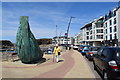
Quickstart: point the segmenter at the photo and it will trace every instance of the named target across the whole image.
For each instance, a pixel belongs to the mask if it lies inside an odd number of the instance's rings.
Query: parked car
[[[93,60],[94,54],[98,53],[96,52],[102,47],[97,46],[95,47],[89,47],[89,49],[90,50],[86,51],[86,58],[89,60]]]
[[[85,47],[91,47],[88,45],[81,45],[78,47],[78,51],[81,52],[84,48]]]
[[[74,50],[78,50],[78,46],[80,45],[74,45],[73,48]]]
[[[84,47],[81,52],[81,53],[83,56],[86,55],[86,52],[89,51],[89,47]]]
[[[85,46],[81,45],[78,47],[78,51],[81,52],[84,47]]]
[[[53,49],[52,48],[48,48],[47,53],[48,54],[52,54],[53,53]]]
[[[120,48],[110,47],[104,47],[100,49],[99,50],[97,53],[98,54],[95,54],[93,59],[94,69],[98,71],[99,72],[100,72],[102,78],[105,79],[111,79],[112,80],[117,79],[118,80],[119,79],[120,80]]]

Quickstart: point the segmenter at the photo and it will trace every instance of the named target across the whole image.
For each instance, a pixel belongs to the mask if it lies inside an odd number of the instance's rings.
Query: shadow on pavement
[[[21,61],[20,60],[20,59],[16,59],[11,62]]]
[[[63,62],[65,60],[60,60],[57,62]]]
[[[38,62],[37,65],[39,65],[49,60],[50,59],[46,60],[46,58],[44,58]]]

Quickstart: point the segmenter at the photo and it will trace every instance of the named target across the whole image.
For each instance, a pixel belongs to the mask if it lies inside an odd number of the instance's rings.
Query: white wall
[[[118,31],[118,40],[120,43],[120,7],[117,11],[117,21],[118,25],[117,23],[118,29],[117,27]]]

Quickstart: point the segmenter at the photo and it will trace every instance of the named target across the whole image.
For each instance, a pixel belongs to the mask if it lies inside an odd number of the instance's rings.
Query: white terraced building
[[[95,20],[87,24],[81,28],[81,33],[80,33],[82,37],[81,43],[86,45],[97,46],[101,46],[103,43],[103,27],[104,29],[103,24],[103,17],[100,17],[97,21],[95,18]]]
[[[109,13],[105,15],[104,22],[104,42],[106,45],[113,46],[120,46],[120,7],[118,7],[110,11],[109,12]]]
[[[79,32],[78,34],[75,35],[74,40],[74,45],[80,45],[81,36]]]
[[[64,45],[68,44],[69,45],[73,44],[73,38],[71,37],[66,38],[65,36],[62,36],[58,37],[54,37],[52,40],[52,44],[56,45],[54,44],[58,43],[56,44]]]

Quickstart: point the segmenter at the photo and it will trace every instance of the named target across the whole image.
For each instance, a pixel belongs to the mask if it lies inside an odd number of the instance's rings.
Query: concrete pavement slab
[[[52,55],[46,55],[47,58],[52,58],[50,60],[42,64],[37,65],[35,64],[24,64],[19,61],[17,62],[3,62],[2,71],[2,77],[5,78],[32,78],[38,75],[39,74],[41,74],[49,71],[50,70],[51,70],[61,65],[62,63],[56,65],[56,64],[57,63],[53,62]]]
[[[73,50],[75,51],[72,51],[73,55],[71,56],[74,58],[75,62],[74,67],[66,74],[64,78],[95,78],[95,77],[92,73],[88,65],[81,54],[77,51]]]
[[[61,58],[62,62],[57,63],[53,62],[53,55],[45,55],[45,57],[49,60],[41,64],[22,64],[20,61],[16,62],[3,62],[2,73],[2,77],[5,78],[94,78],[94,76],[91,71],[88,65],[85,61],[82,55],[76,51],[74,50],[68,50],[63,52]]]

